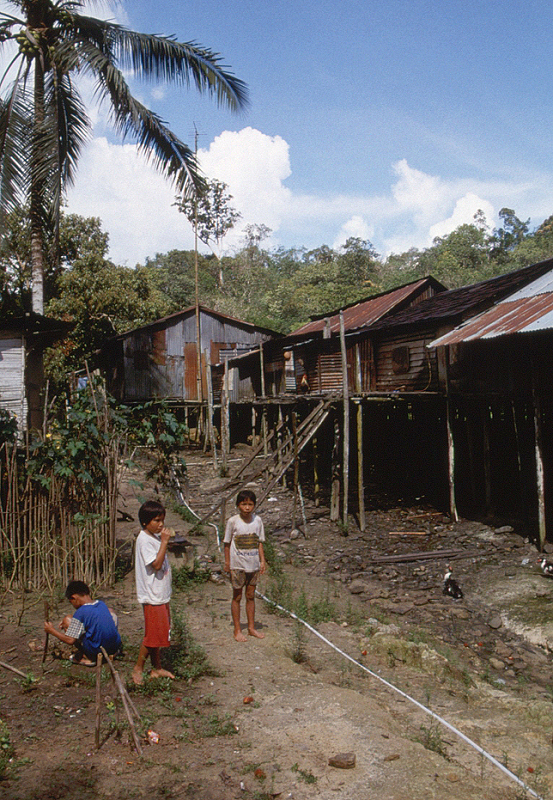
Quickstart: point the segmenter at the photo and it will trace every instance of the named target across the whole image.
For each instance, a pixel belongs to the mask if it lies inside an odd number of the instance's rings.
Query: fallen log
[[[458,549],[451,549],[447,550],[426,551],[422,551],[398,555],[384,556],[376,556],[366,562],[367,565],[374,564],[397,563],[413,561],[436,560],[447,559],[448,561],[463,558],[473,558],[477,556],[481,556],[481,551],[475,550],[469,551]]]

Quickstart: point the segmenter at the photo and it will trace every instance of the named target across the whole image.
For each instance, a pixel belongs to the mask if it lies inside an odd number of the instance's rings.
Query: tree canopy
[[[42,312],[45,241],[50,231],[57,228],[64,190],[74,181],[79,155],[92,127],[77,85],[77,78],[90,77],[94,80],[96,99],[107,102],[116,132],[137,142],[140,151],[185,194],[196,191],[202,184],[193,151],[170,130],[158,115],[142,104],[131,92],[126,75],[157,81],[171,81],[213,96],[220,103],[234,109],[242,108],[248,100],[245,85],[222,66],[220,55],[193,42],[179,42],[175,38],[134,32],[118,24],[81,14],[85,0],[8,0],[16,15],[0,13],[0,43],[5,50],[16,46],[17,50],[3,77],[5,91],[0,100],[0,212],[13,211],[28,203],[30,215],[33,311]]]

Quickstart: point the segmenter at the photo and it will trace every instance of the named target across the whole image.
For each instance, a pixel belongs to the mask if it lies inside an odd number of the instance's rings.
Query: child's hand
[[[260,562],[260,574],[264,574],[267,570],[267,564],[264,560]]]
[[[161,542],[167,544],[171,538],[172,534],[172,533],[169,529],[164,527],[161,532],[160,536],[161,538]]]
[[[46,621],[44,623],[44,628],[45,632],[52,634],[56,633],[55,627],[50,622]]]
[[[225,563],[223,568],[224,572],[229,573],[230,573],[230,564]]]

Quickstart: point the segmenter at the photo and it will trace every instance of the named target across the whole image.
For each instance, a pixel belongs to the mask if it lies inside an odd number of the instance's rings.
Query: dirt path
[[[41,672],[40,602],[21,613],[21,597],[9,597],[0,613],[0,660],[38,678],[27,682],[0,668],[0,717],[7,725],[16,754],[0,786],[4,800],[148,797],[265,800],[270,797],[411,800],[434,798],[512,800],[526,796],[523,790],[454,734],[290,618],[273,613],[261,599],[257,601],[257,621],[267,636],[240,644],[233,641],[229,615],[230,587],[210,580],[175,595],[174,608],[208,656],[212,672],[192,681],[182,679],[131,695],[148,727],[160,734],[159,744],[144,744],[144,758],[137,758],[124,735],[120,741],[111,736],[99,751],[94,750],[94,676],[61,660],[47,660],[47,672]],[[444,718],[513,771],[541,797],[553,797],[551,667],[544,644],[551,640],[548,617],[553,585],[535,570],[535,552],[514,533],[462,522],[454,526],[431,509],[396,508],[369,514],[369,531],[342,537],[320,510],[307,501],[305,535],[290,531],[290,494],[280,488],[261,511],[284,573],[266,576],[260,590],[321,620],[316,627],[336,647]],[[143,625],[130,574],[105,598],[117,609],[126,646],[126,658],[115,665],[128,679]],[[399,556],[441,549],[446,553],[457,547],[474,554],[451,562],[466,595],[459,603],[441,595],[444,559],[377,564],[374,559],[385,554]],[[191,505],[199,510],[216,498],[218,482],[207,460],[196,454],[189,459]],[[213,528],[198,536],[172,511],[167,521],[194,544],[189,550],[216,571],[219,558]],[[114,695],[107,680],[103,688],[103,732],[114,715]],[[330,756],[353,751],[356,765],[350,770],[328,766]],[[134,516],[141,498],[127,489],[125,510]],[[136,522],[124,522],[118,527],[121,541],[136,533]]]

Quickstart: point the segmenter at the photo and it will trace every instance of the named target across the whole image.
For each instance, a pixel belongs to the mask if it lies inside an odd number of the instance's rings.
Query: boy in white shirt
[[[246,642],[248,638],[242,633],[240,625],[240,604],[244,587],[246,591],[246,610],[248,635],[262,639],[265,635],[255,629],[255,589],[259,575],[267,571],[263,548],[265,538],[263,522],[255,512],[256,497],[253,491],[243,490],[237,494],[236,505],[239,513],[231,517],[227,522],[224,539],[225,572],[230,573],[233,595],[231,610],[235,641]]]
[[[142,528],[136,540],[135,563],[135,576],[138,602],[143,605],[145,624],[145,634],[132,675],[133,682],[139,686],[143,681],[143,672],[146,660],[149,654],[152,664],[151,677],[164,677],[175,678],[173,674],[161,667],[160,648],[170,646],[170,626],[171,570],[166,551],[171,534],[165,527],[165,509],[158,501],[148,501],[141,506],[138,515]]]

